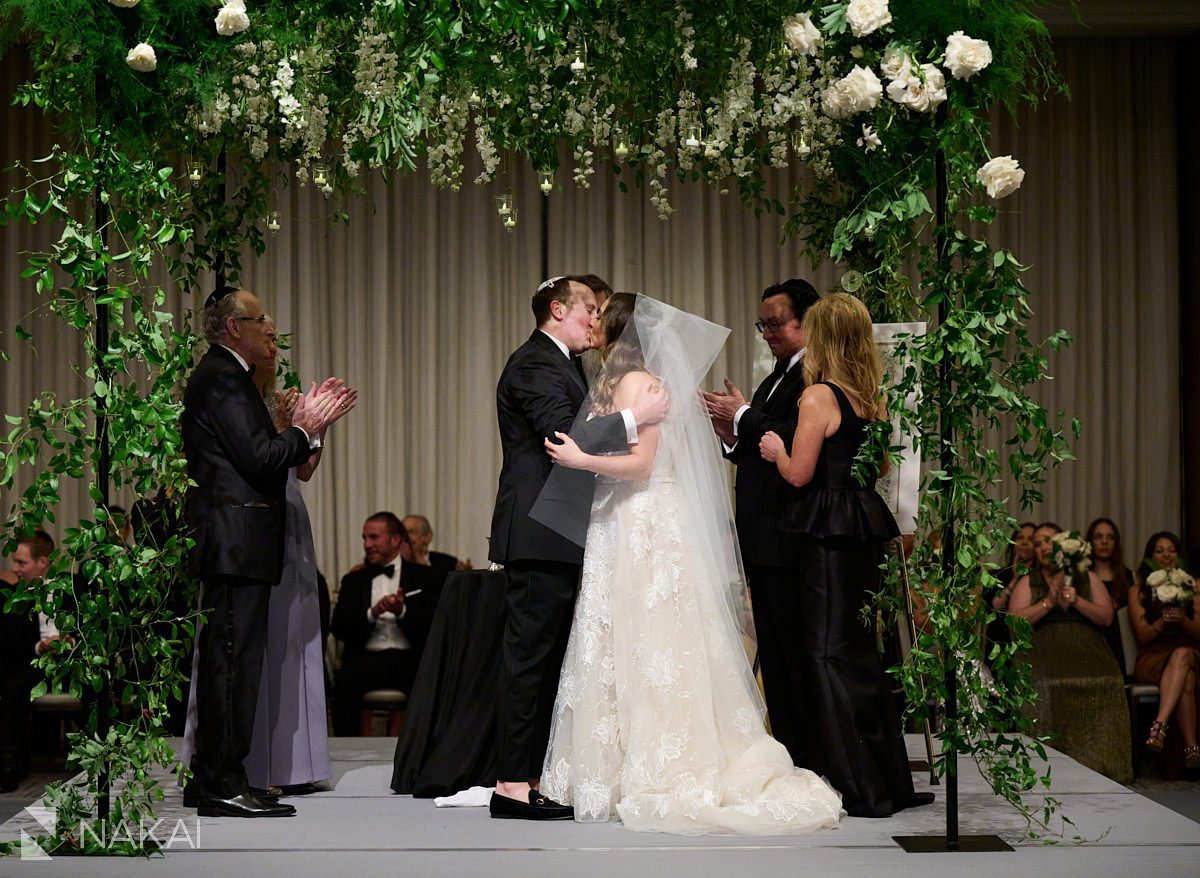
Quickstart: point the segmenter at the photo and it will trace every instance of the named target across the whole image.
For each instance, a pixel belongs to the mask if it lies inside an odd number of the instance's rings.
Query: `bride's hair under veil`
[[[590,395],[589,412],[597,416],[611,412],[614,393],[622,378],[628,373],[645,370],[645,364],[640,348],[636,343],[622,342],[622,335],[634,313],[638,294],[622,292],[613,294],[605,303],[599,318],[606,342],[599,352],[602,367]]]

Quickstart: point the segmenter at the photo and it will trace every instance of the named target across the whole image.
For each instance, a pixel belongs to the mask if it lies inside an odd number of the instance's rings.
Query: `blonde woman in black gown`
[[[891,684],[876,649],[873,630],[862,623],[861,612],[869,593],[878,590],[885,543],[899,534],[896,522],[874,486],[880,467],[863,486],[852,475],[853,464],[872,422],[887,417],[880,388],[883,368],[874,340],[870,314],[860,300],[840,292],[826,297],[811,307],[804,318],[806,388],[799,401],[799,419],[789,455],[780,436],[767,432],[759,444],[763,459],[775,462],[782,476],[802,493],[786,513],[781,529],[795,535],[802,573],[797,585],[795,621],[809,688],[808,768],[826,778],[843,796],[843,804],[849,816],[886,817],[902,809],[932,802],[932,793],[915,793]]]

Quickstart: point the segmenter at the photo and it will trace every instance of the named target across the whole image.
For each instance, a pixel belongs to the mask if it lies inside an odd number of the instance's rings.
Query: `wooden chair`
[[[393,689],[380,689],[366,692],[362,698],[362,715],[360,733],[364,738],[372,736],[375,715],[386,714],[387,720],[387,736],[398,737],[403,727],[408,696],[402,691]]]
[[[1140,774],[1140,766],[1143,747],[1144,731],[1150,724],[1142,721],[1144,708],[1149,707],[1156,714],[1160,697],[1158,685],[1137,683],[1133,676],[1138,651],[1136,641],[1129,618],[1128,607],[1122,607],[1116,612],[1121,643],[1126,683],[1125,687],[1129,704],[1129,710],[1133,751],[1133,772],[1136,779]]]

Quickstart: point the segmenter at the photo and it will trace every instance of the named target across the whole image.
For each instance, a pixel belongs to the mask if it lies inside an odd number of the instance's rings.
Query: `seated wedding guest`
[[[572,275],[569,279],[581,283],[591,289],[595,296],[597,313],[614,291],[607,281],[595,274]],[[591,348],[583,352],[580,356],[586,382],[589,388],[593,385],[600,372],[601,363],[599,349]]]
[[[0,792],[10,792],[18,787],[25,774],[28,763],[28,731],[31,710],[30,691],[39,678],[40,672],[31,665],[33,655],[30,645],[38,642],[39,632],[38,620],[32,616],[4,610],[8,591],[21,582],[18,576],[9,570],[0,573]]]
[[[1011,636],[1004,616],[1008,611],[1008,607],[1012,592],[1018,578],[1028,572],[1033,562],[1033,535],[1037,525],[1032,522],[1022,522],[1014,532],[1012,539],[1006,551],[1004,567],[995,573],[1001,587],[993,597],[991,603],[993,611],[997,612],[997,617],[988,623],[986,630],[987,640],[985,647],[985,656],[989,653],[991,644],[1010,642]]]
[[[334,689],[334,732],[341,737],[359,734],[362,695],[376,689],[397,689],[409,694],[440,592],[442,580],[433,569],[412,562],[402,554],[402,548],[409,548],[409,536],[401,521],[391,512],[377,512],[365,521],[362,532],[365,566],[346,575],[342,580],[330,630],[344,645],[342,664],[336,675]]]
[[[1121,783],[1132,778],[1130,735],[1123,674],[1102,633],[1112,623],[1114,612],[1109,594],[1094,571],[1066,573],[1055,565],[1053,538],[1063,530],[1055,523],[1041,523],[1034,533],[1035,560],[1029,572],[1016,581],[1008,611],[1028,619],[1034,628],[1029,659],[1038,699],[1032,709],[1036,734],[1054,734],[1050,745],[1089,767]]]
[[[1112,598],[1115,611],[1127,605],[1129,592],[1133,582],[1133,574],[1124,564],[1120,531],[1110,518],[1100,517],[1090,523],[1084,537],[1092,549],[1092,570],[1097,574]],[[1120,626],[1114,615],[1114,621],[1105,631],[1105,637],[1119,663],[1123,666],[1124,654],[1121,641]]]
[[[53,540],[45,531],[37,530],[30,535],[19,538],[17,548],[12,557],[13,571],[22,581],[30,583],[39,581],[48,574],[50,567],[50,556],[56,547]],[[65,643],[74,642],[68,637],[62,638],[54,619],[43,612],[38,612],[39,633],[36,642],[27,646],[33,648],[35,655],[41,655],[51,648],[61,639]]]
[[[1135,586],[1128,593],[1129,618],[1139,647],[1134,673],[1137,682],[1158,685],[1160,689],[1159,711],[1151,726],[1145,746],[1155,752],[1163,751],[1172,718],[1183,742],[1186,768],[1200,768],[1200,748],[1197,744],[1197,676],[1200,672],[1200,601],[1194,594],[1189,601],[1183,594],[1165,603],[1155,591],[1156,571],[1183,570],[1179,537],[1167,531],[1153,534],[1147,543]]]
[[[458,568],[458,560],[455,556],[440,552],[429,550],[433,535],[433,530],[429,519],[423,515],[409,513],[402,521],[407,532],[412,550],[412,561],[417,564],[430,567],[440,575],[443,579]]]

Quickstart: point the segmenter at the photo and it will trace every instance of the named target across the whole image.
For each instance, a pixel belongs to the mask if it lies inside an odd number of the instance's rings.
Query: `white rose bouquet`
[[[1195,581],[1186,571],[1179,569],[1159,569],[1149,574],[1146,583],[1155,598],[1164,605],[1185,607],[1191,604],[1195,597]]]
[[[1085,573],[1091,566],[1091,546],[1077,531],[1058,533],[1052,537],[1052,561],[1056,569],[1063,571],[1069,576],[1079,573]]]

